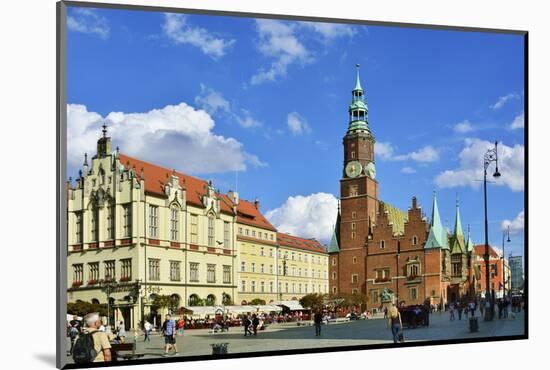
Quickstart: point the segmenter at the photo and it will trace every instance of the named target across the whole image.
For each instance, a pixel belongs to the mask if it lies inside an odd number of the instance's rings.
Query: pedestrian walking
[[[165,355],[168,355],[170,349],[174,349],[174,354],[177,354],[178,352],[176,344],[176,322],[172,319],[170,314],[165,315],[165,320],[162,326],[162,330],[165,340]]]
[[[118,326],[117,327],[116,336],[116,340],[120,343],[125,343],[126,335],[126,333],[124,323],[123,321],[120,321]]]
[[[468,306],[470,313],[471,317],[474,317],[475,313],[475,303],[472,301],[471,300]]]
[[[388,317],[388,308],[386,307],[384,307],[384,319],[387,319]]]
[[[74,346],[72,356],[76,364],[84,364],[94,362],[109,362],[112,360],[111,355],[111,346],[106,334],[98,330],[102,324],[99,318],[99,313],[88,313],[84,318],[86,326],[76,340]]]
[[[458,319],[461,320],[462,316],[462,308],[459,302],[457,302],[456,307],[458,315]]]
[[[184,316],[180,316],[179,320],[177,322],[177,335],[179,336],[183,336],[184,332],[185,321],[183,317]]]
[[[388,312],[388,325],[391,329],[392,334],[394,343],[398,343],[399,339],[398,335],[400,330],[402,331],[402,323],[401,316],[399,311],[394,303]]]
[[[251,334],[249,328],[251,324],[251,320],[249,319],[248,315],[243,315],[242,320],[242,325],[244,328],[244,334],[245,338],[248,334]]]
[[[259,319],[256,314],[253,314],[252,319],[252,327],[253,335],[257,336],[257,331],[259,324]]]
[[[320,336],[321,332],[321,326],[323,319],[323,317],[320,311],[318,310],[317,310],[314,315],[314,319],[315,333],[316,336]]]
[[[147,341],[151,342],[149,341],[151,340],[150,338],[152,330],[152,324],[145,320],[144,325],[144,342]]]
[[[455,315],[454,304],[450,304],[449,306],[450,320],[450,321],[454,321],[455,319]]]

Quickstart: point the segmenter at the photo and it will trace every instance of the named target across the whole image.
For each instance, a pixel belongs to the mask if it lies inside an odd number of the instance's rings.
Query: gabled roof
[[[483,258],[485,251],[485,245],[483,244],[477,244],[479,245],[475,245],[473,249],[475,254],[476,255],[482,258]],[[500,258],[500,256],[494,248],[489,245],[489,257],[492,258]]]
[[[392,225],[392,231],[394,235],[400,234],[404,234],[404,225],[408,220],[408,213],[405,212],[387,203],[383,203],[384,207],[384,212],[387,212],[388,216],[388,220]]]
[[[208,185],[207,181],[160,166],[134,158],[124,154],[120,153],[119,158],[122,165],[129,169],[135,168],[136,176],[140,181],[141,177],[141,172],[143,168],[143,176],[145,180],[145,191],[149,193],[165,197],[164,187],[173,173],[178,177],[180,186],[184,186],[186,190],[187,203],[203,208],[202,197],[207,194]],[[237,208],[237,222],[273,231],[277,231],[275,227],[268,221],[254,204],[246,200],[240,199]],[[217,193],[217,196],[220,200],[220,207],[222,212],[229,214],[234,215],[233,209],[234,203],[227,194]]]
[[[315,239],[307,239],[294,236],[285,233],[277,232],[277,240],[280,246],[302,249],[320,253],[327,253],[326,248],[322,245]]]
[[[430,225],[430,229],[427,241],[424,248],[438,248],[449,249],[447,232],[442,225],[439,213],[436,195],[434,191],[433,202],[432,215]]]

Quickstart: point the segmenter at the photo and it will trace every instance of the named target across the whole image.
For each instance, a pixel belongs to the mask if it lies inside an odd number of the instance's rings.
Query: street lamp
[[[503,264],[502,268],[503,278],[502,282],[503,286],[503,299],[505,298],[506,294],[506,289],[505,268],[505,237],[507,234],[507,242],[511,242],[510,235],[510,226],[508,226],[506,231],[503,232],[502,245],[502,256]]]
[[[484,256],[485,264],[485,268],[486,290],[485,295],[486,303],[490,296],[491,297],[489,275],[490,277],[489,268],[489,255],[488,232],[487,202],[487,170],[491,162],[495,162],[496,168],[493,177],[497,178],[501,176],[501,175],[498,169],[498,155],[497,150],[498,142],[495,141],[494,148],[487,150],[484,156],[484,215],[485,237],[485,251]],[[490,309],[491,307],[491,313],[486,308],[485,313],[485,320],[488,321],[492,320],[493,313],[492,310],[494,310],[494,303],[491,299]]]
[[[111,300],[111,294],[115,289],[118,285],[116,282],[110,279],[108,279],[101,282],[100,283],[101,290],[105,292],[107,296],[107,326],[110,326],[110,319],[111,303],[110,298]]]
[[[396,306],[399,307],[399,270],[400,270],[399,266],[400,256],[400,245],[399,234],[397,234],[397,245],[396,264]]]

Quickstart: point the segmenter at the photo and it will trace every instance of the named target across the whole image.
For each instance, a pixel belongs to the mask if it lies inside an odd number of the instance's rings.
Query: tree
[[[179,301],[177,297],[173,296],[165,295],[156,295],[152,303],[152,306],[156,308],[167,308],[171,311],[174,312],[178,309],[178,305]]]
[[[324,306],[325,298],[326,298],[324,294],[313,293],[303,296],[299,301],[300,303],[303,307],[311,309],[315,311],[318,310],[322,310]]]
[[[75,302],[67,302],[67,313],[70,314],[84,317],[87,313],[98,312],[100,316],[107,316],[107,304],[96,304],[88,302],[80,301]]]
[[[266,301],[258,298],[256,298],[248,302],[249,305],[265,305],[266,303]]]

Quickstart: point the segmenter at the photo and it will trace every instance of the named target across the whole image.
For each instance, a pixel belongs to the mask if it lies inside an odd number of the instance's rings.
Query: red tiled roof
[[[237,209],[237,222],[241,223],[277,232],[277,230],[263,215],[259,210],[254,203],[241,199],[239,202]]]
[[[168,182],[173,170],[146,162],[123,154],[119,154],[119,158],[122,164],[128,168],[135,167],[136,177],[140,178],[142,168],[145,180],[145,191],[149,193],[165,196],[164,189],[164,184]],[[245,200],[239,200],[237,211],[237,221],[249,225],[273,231],[277,231],[273,225],[267,220],[253,203]],[[208,186],[207,181],[190,176],[179,172],[174,172],[179,179],[179,185],[185,185],[187,196],[187,202],[203,208],[202,198],[206,193]],[[227,194],[217,194],[220,199],[220,203],[221,211],[233,215],[233,202]]]
[[[306,239],[298,237],[283,233],[277,232],[277,240],[280,246],[284,246],[301,249],[322,253],[327,253],[325,247],[320,244],[317,240],[313,239]]]
[[[478,244],[480,245],[475,245],[474,248],[475,254],[481,257],[483,257],[485,252],[485,245],[483,244]],[[500,258],[500,256],[489,244],[489,256],[495,258]]]

